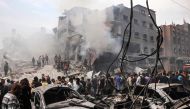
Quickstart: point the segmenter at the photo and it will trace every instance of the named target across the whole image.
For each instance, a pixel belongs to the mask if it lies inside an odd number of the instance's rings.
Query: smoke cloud
[[[107,17],[104,11],[96,11],[87,16],[86,18],[87,22],[84,25],[84,31],[85,29],[84,35],[86,39],[86,44],[87,48],[91,48],[95,49],[97,54],[100,55],[105,52],[109,52],[116,53],[118,52],[118,47],[119,43],[114,39],[112,37],[110,31],[110,27],[106,26],[106,17]]]
[[[0,71],[3,72],[3,67],[6,61],[8,62],[9,66],[14,73],[19,72],[21,68],[23,69],[26,67],[30,67],[27,65],[31,65],[32,56],[36,58],[34,59],[38,59],[39,56],[47,54],[50,58],[50,60],[56,51],[55,46],[56,43],[55,38],[53,34],[46,33],[45,31],[40,31],[38,32],[32,33],[28,33],[28,35],[27,37],[21,34],[16,33],[12,34],[3,34],[4,37],[1,37],[2,40],[1,41],[0,58]]]
[[[54,35],[44,32],[46,31],[41,31],[33,33],[28,33],[28,35],[27,37],[22,34],[17,33],[15,29],[13,32],[9,32],[12,34],[4,34],[3,33],[4,37],[1,37],[1,42],[0,57],[1,63],[4,63],[5,60],[4,59],[5,57],[12,63],[19,60],[31,60],[32,57],[38,58],[40,55],[44,55],[46,54],[51,55],[53,54],[55,49],[54,50],[55,43],[54,39]]]
[[[47,54],[50,55],[54,55],[55,49],[55,36],[53,34],[47,33],[48,32],[42,30],[42,31],[31,34],[30,37],[29,36],[26,40],[26,44],[31,58],[31,56],[33,56],[37,57],[38,56]]]
[[[73,8],[69,11],[71,11],[71,14],[67,16],[69,19],[73,27],[74,25],[75,29],[75,33],[76,32],[82,35],[84,40],[85,40],[85,44],[82,45],[82,54],[86,54],[84,53],[90,48],[95,50],[97,56],[101,55],[105,52],[107,52],[118,53],[120,46],[120,42],[113,38],[110,32],[111,28],[111,27],[106,24],[107,22],[107,17],[108,17],[105,11],[95,10],[85,9],[87,8],[76,7],[78,8]]]

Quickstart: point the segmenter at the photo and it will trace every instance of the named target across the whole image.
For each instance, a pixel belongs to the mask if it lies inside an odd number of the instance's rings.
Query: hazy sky
[[[46,27],[51,32],[52,28],[56,27],[58,22],[58,18],[64,10],[65,9],[69,9],[75,6],[81,6],[93,9],[102,9],[109,6],[113,5],[122,4],[122,3],[129,8],[130,0],[0,0],[0,33],[5,33],[11,31],[12,28],[16,28],[19,33],[24,33],[36,31],[42,27]],[[159,25],[164,24],[170,24],[173,22],[172,21],[176,23],[182,24],[184,19],[188,22],[190,22],[190,0],[149,0],[150,8],[156,11],[157,18],[157,22]],[[134,0],[134,5],[137,4],[145,5],[146,0]]]

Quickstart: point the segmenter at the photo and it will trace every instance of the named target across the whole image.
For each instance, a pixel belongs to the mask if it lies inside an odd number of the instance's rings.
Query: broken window
[[[154,37],[152,36],[150,36],[150,41],[153,42],[154,42]]]
[[[145,10],[141,10],[141,14],[144,15],[145,15]]]
[[[146,41],[147,41],[147,34],[143,34],[143,40]]]
[[[153,30],[153,24],[151,22],[149,25],[149,28]]]
[[[139,39],[139,32],[135,32],[135,38]]]
[[[144,47],[144,53],[148,53],[148,47]]]
[[[128,22],[126,21],[128,21],[128,16],[124,15],[123,16],[124,21]]]
[[[138,20],[136,19],[134,19],[134,24],[138,25]]]
[[[146,21],[142,21],[142,26],[145,27],[146,27]]]

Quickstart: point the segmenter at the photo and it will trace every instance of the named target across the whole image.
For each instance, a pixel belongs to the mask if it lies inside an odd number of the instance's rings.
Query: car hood
[[[58,107],[52,108],[46,108],[49,109],[90,109],[88,108],[76,106],[70,106],[71,107],[58,108],[60,107],[56,108]]]
[[[94,108],[95,104],[92,103],[88,101],[74,102],[76,101],[67,100],[69,101],[64,101],[55,103],[48,105],[46,109],[66,109],[64,108],[69,109],[77,109],[75,108],[80,109],[85,109]]]
[[[189,97],[185,97],[185,98],[180,99],[176,101],[174,106],[172,107],[175,108],[184,109],[186,107],[190,107],[190,98]]]

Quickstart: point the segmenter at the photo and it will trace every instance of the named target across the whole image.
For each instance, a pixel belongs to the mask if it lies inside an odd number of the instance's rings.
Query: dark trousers
[[[5,76],[7,76],[8,70],[4,70]]]

